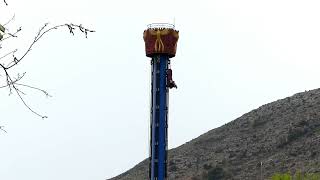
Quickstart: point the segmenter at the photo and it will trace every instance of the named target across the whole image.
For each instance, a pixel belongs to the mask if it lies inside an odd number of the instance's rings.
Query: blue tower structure
[[[144,38],[147,57],[151,57],[151,81],[151,105],[150,142],[150,153],[149,176],[149,180],[165,180],[167,176],[167,160],[168,138],[168,113],[169,89],[174,87],[177,88],[176,84],[172,79],[172,71],[170,67],[170,58],[174,57],[176,53],[177,43],[179,36],[179,32],[175,30],[174,25],[168,24],[151,24],[144,32]]]

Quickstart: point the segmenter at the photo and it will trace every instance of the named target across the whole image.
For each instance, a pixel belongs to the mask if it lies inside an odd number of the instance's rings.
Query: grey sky
[[[37,92],[26,90],[26,101],[36,110],[49,116],[45,121],[29,112],[15,96],[8,96],[7,89],[2,89],[0,95],[1,125],[5,125],[8,134],[0,133],[1,153],[0,173],[3,180],[31,179],[36,180],[68,180],[72,179],[83,180],[104,179],[118,174],[130,168],[148,156],[148,138],[150,71],[149,58],[145,57],[142,33],[148,23],[166,21],[172,23],[175,17],[176,26],[180,33],[177,55],[172,61],[173,76],[179,88],[170,92],[169,141],[169,148],[176,147],[261,105],[290,95],[294,93],[319,87],[320,47],[319,1],[276,0],[262,1],[258,0],[194,1],[160,1],[140,0],[136,1],[60,0],[51,1],[31,0],[26,1],[8,0],[9,7],[0,6],[0,23],[5,21],[16,13],[16,20],[11,26],[23,26],[23,32],[20,38],[7,45],[0,53],[10,49],[13,45],[20,47],[21,52],[32,40],[36,32],[47,21],[53,25],[67,22],[80,23],[97,31],[86,39],[79,33],[73,38],[67,30],[54,32],[42,39],[19,67],[19,71],[26,71],[27,75],[24,82],[46,89],[54,97],[47,99]]]

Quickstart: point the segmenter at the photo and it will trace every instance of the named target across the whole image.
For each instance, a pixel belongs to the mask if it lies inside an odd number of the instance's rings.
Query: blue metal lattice
[[[166,55],[155,55],[152,59],[152,70],[151,74],[152,78],[151,90],[152,94],[151,120],[151,139],[150,146],[151,150],[150,165],[150,180],[165,180],[167,176],[167,128],[168,98],[168,92],[166,76],[167,76],[167,70],[169,61],[169,57]]]

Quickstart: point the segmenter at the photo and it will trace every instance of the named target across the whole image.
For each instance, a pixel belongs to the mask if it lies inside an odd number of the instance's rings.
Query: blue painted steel
[[[151,124],[151,139],[150,146],[151,150],[150,165],[150,180],[165,180],[167,176],[167,123],[168,101],[167,103],[168,95],[168,91],[166,78],[169,59],[167,55],[155,55],[152,59],[152,91]]]

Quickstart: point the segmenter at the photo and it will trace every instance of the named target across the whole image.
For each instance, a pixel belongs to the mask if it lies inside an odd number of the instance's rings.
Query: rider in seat
[[[170,89],[174,88],[178,88],[177,87],[176,83],[172,80],[172,69],[168,69],[167,72],[167,87],[171,88]]]

